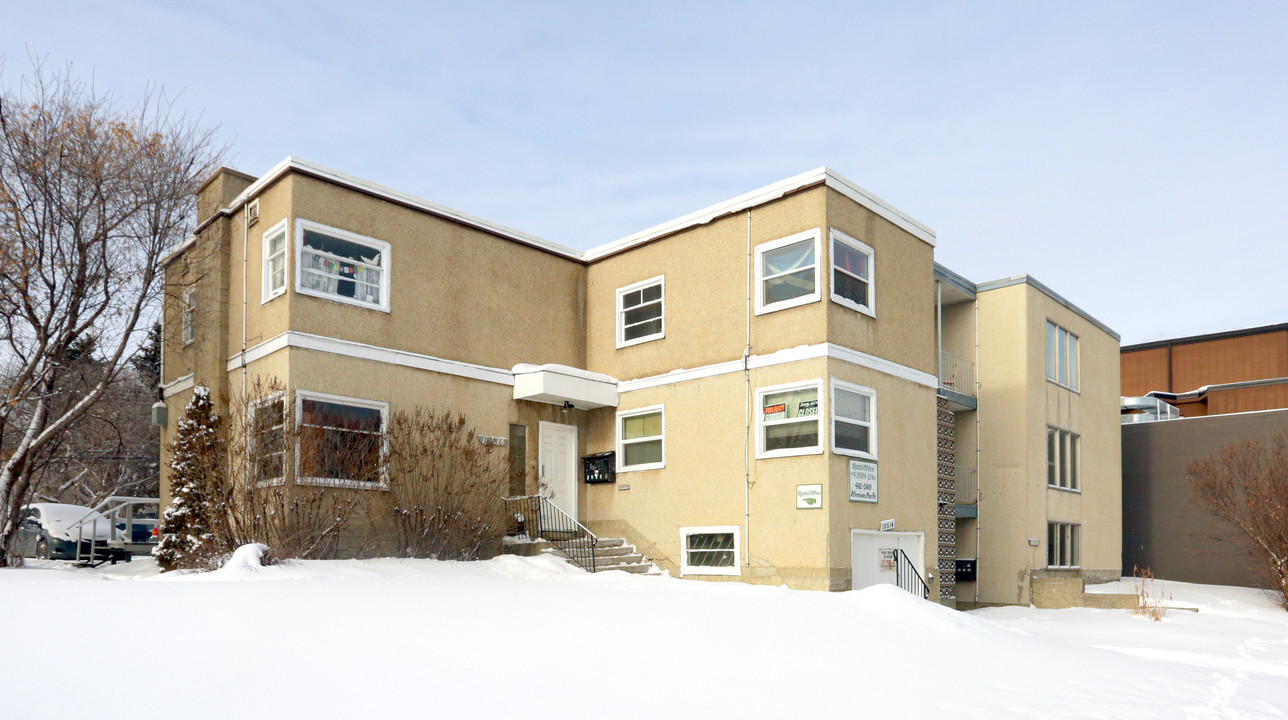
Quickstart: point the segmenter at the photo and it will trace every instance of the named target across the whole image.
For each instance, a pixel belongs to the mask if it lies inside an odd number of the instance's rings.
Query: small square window
[[[832,277],[831,296],[832,300],[842,305],[874,317],[874,251],[870,246],[837,230],[831,229],[831,249]]]
[[[664,428],[664,406],[656,406],[618,413],[618,432],[617,469],[623,471],[658,469],[665,466]]]
[[[638,344],[664,337],[664,275],[617,289],[617,348]]]
[[[740,575],[739,538],[739,528],[735,526],[681,528],[681,575]]]
[[[755,250],[756,294],[756,315],[807,304],[820,299],[818,270],[819,240],[819,230],[811,230],[757,246]]]

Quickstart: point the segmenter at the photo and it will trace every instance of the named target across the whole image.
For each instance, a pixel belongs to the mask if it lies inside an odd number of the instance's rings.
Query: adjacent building
[[[933,231],[827,168],[807,172],[588,251],[574,250],[292,157],[258,178],[221,169],[200,192],[198,231],[165,259],[169,287],[162,381],[170,418],[164,444],[196,383],[232,396],[260,377],[279,381],[298,421],[337,433],[376,433],[394,410],[422,406],[462,411],[489,441],[506,445],[514,461],[511,495],[539,493],[597,533],[626,538],[661,567],[683,577],[785,584],[802,589],[843,590],[892,580],[910,564],[931,598],[950,604],[1027,603],[1036,577],[1116,578],[1121,563],[1118,335],[1027,275],[979,285],[935,264]],[[382,492],[381,481],[332,476],[323,462],[295,469],[296,482]]]

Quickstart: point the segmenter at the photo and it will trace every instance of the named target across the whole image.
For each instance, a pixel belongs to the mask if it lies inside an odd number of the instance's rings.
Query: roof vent
[[[247,227],[255,225],[259,220],[259,200],[256,199],[247,204],[246,209],[246,219]]]

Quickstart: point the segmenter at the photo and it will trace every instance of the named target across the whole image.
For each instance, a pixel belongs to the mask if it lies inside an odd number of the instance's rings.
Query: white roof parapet
[[[581,369],[557,364],[534,365],[528,364],[517,364],[512,369],[514,380],[514,399],[533,401],[562,406],[568,404],[577,409],[592,409],[604,407],[618,407],[618,381],[610,376]]]

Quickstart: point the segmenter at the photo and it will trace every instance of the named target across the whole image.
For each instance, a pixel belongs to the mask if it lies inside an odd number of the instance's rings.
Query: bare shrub
[[[1191,500],[1197,507],[1213,514],[1239,529],[1260,552],[1264,562],[1263,571],[1281,603],[1288,609],[1288,430],[1281,430],[1268,441],[1259,438],[1234,442],[1224,447],[1217,456],[1193,460],[1186,465],[1186,479],[1191,489]]]
[[[387,472],[393,502],[392,517],[400,554],[412,557],[463,560],[478,559],[492,543],[498,542],[505,531],[506,516],[502,499],[509,479],[508,456],[492,446],[480,443],[464,415],[416,409],[410,412],[396,412],[389,423]]]
[[[1141,615],[1155,621],[1161,621],[1169,608],[1172,598],[1171,594],[1158,591],[1153,585],[1155,578],[1150,568],[1133,567],[1133,576],[1138,579],[1135,592],[1137,600],[1136,609],[1130,610],[1132,614]]]

